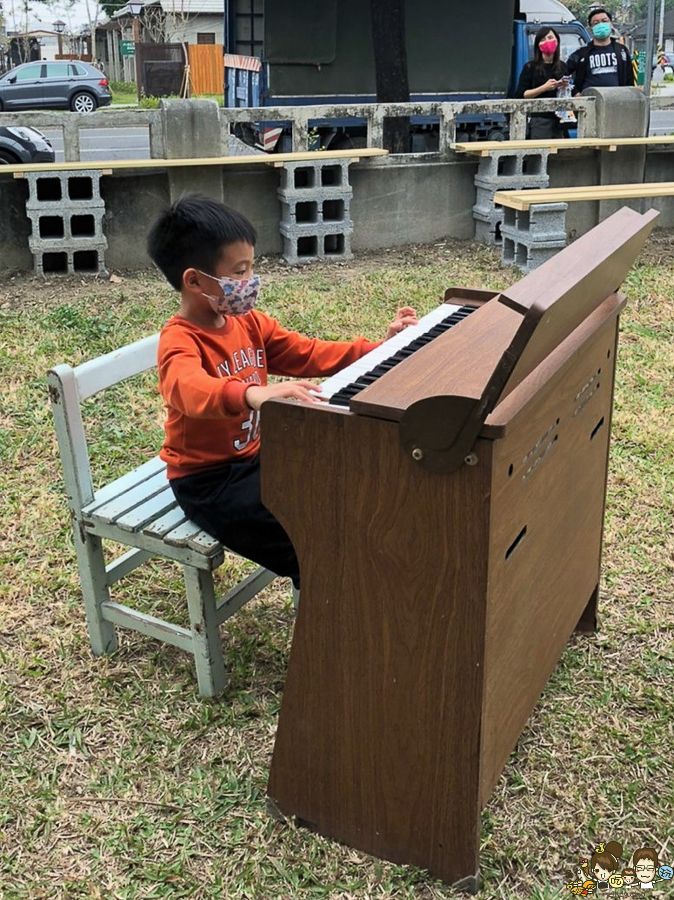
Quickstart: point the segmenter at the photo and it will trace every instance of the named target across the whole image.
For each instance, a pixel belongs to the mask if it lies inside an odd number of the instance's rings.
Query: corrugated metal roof
[[[159,4],[164,11],[176,15],[213,14],[224,15],[224,5],[223,0],[159,0]]]
[[[163,11],[178,16],[182,15],[187,16],[201,14],[207,14],[224,15],[224,5],[223,0],[153,0],[153,2],[148,2],[143,5],[149,7],[160,6]],[[125,6],[113,14],[112,18],[116,19],[129,16],[128,6]]]

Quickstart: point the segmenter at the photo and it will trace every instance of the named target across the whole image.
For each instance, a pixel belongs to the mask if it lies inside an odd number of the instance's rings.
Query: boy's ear
[[[183,288],[188,291],[194,293],[202,293],[202,288],[199,279],[199,274],[197,270],[193,268],[188,268],[183,272],[182,281]]]

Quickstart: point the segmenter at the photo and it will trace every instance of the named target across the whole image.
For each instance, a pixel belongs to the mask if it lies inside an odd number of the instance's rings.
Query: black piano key
[[[428,344],[472,313],[478,307],[461,307],[408,344],[397,351],[391,356],[338,391],[330,399],[330,404],[344,407],[348,407],[352,398],[410,356],[419,349]]]
[[[340,396],[340,394],[335,394],[329,401],[331,405],[343,406],[348,408],[350,401],[351,397],[345,398]]]

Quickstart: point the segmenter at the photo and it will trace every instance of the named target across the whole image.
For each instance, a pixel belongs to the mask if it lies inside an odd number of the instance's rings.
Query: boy
[[[299,584],[299,567],[292,544],[280,524],[262,504],[260,491],[259,440],[260,405],[268,399],[283,397],[300,401],[321,402],[320,387],[305,380],[267,385],[267,373],[305,377],[328,376],[348,365],[379,345],[358,337],[353,343],[315,340],[286,330],[268,315],[253,309],[259,295],[260,279],[253,271],[256,230],[243,215],[206,196],[190,193],[156,218],[148,237],[148,254],[181,296],[180,308],[161,331],[158,353],[159,387],[166,406],[165,439],[160,455],[167,463],[167,474],[178,503],[190,519],[230,549]],[[403,307],[389,326],[386,339],[417,321],[413,308]]]

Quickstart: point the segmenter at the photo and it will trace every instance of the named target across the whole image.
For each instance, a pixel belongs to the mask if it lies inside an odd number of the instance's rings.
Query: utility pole
[[[665,0],[661,0],[660,15],[659,30],[658,47],[658,51],[664,52],[664,26],[665,4]]]
[[[650,98],[653,63],[655,19],[655,6],[656,0],[648,0],[648,11],[646,37],[645,59],[644,82],[644,94]]]

